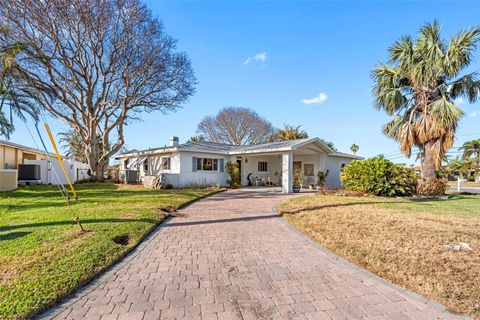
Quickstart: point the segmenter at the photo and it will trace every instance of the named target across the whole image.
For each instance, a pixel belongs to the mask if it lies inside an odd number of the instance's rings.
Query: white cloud
[[[260,52],[262,53],[257,53],[256,55],[249,57],[245,60],[243,64],[246,65],[247,65],[252,62],[255,61],[265,62],[266,61],[268,57],[266,52]]]
[[[478,111],[472,111],[469,115],[469,117],[476,117],[480,115],[480,112]]]
[[[308,105],[313,104],[321,104],[325,102],[327,100],[328,96],[326,93],[322,92],[319,95],[313,98],[309,99],[302,99],[301,102]]]

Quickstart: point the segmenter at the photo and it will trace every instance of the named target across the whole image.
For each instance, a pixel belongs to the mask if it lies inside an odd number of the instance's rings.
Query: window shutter
[[[197,159],[196,157],[192,157],[192,172],[196,172],[197,170]]]
[[[224,159],[219,159],[219,166],[220,172],[224,172]]]

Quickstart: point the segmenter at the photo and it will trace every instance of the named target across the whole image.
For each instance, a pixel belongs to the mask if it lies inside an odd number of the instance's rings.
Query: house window
[[[148,159],[146,159],[143,164],[143,168],[144,172],[148,172],[149,165],[148,164]]]
[[[169,157],[164,157],[166,158],[162,158],[162,166],[163,170],[170,170],[171,168],[171,158]]]
[[[266,172],[268,171],[268,167],[267,162],[259,161],[258,164],[258,172]]]
[[[346,163],[342,163],[340,167],[340,172],[343,172],[346,165]]]
[[[194,158],[194,162],[196,166],[194,169],[198,171],[218,171],[219,169],[219,161],[218,159],[210,158]]]
[[[127,169],[128,169],[129,159],[127,158],[124,162],[124,168]]]
[[[202,170],[207,171],[212,171],[213,169],[213,159],[209,158],[203,158],[203,165]]]
[[[304,176],[314,176],[314,164],[304,164]]]

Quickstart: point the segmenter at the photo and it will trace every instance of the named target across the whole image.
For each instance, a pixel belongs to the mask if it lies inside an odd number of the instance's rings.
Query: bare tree
[[[111,156],[118,152],[124,143],[124,126],[134,120],[140,119],[141,113],[159,110],[163,112],[174,110],[194,93],[195,77],[188,58],[184,53],[176,52],[176,41],[164,33],[161,21],[153,17],[149,9],[137,0],[43,0],[0,0],[0,16],[15,39],[25,45],[25,51],[17,57],[18,64],[22,69],[25,86],[33,88],[37,94],[36,103],[53,115],[69,124],[84,143],[86,157],[93,173],[102,179],[102,173]]]
[[[274,131],[272,124],[265,119],[261,117],[253,110],[247,108],[237,107],[225,107],[215,116],[206,116],[198,125],[197,131],[199,135],[204,137],[206,141],[236,145],[253,144],[268,142]]]

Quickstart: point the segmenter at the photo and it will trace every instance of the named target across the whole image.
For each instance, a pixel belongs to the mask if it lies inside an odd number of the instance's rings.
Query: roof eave
[[[365,158],[363,157],[362,157],[354,155],[340,153],[334,152],[330,153],[327,155],[332,156],[346,158],[358,160],[362,160]]]
[[[323,142],[320,138],[316,137],[312,138],[311,138],[299,143],[292,146],[292,150],[296,150],[308,144],[313,143],[318,143],[325,152],[330,153],[334,153],[335,151]]]
[[[115,155],[115,159],[128,158],[126,157],[138,156],[151,155],[155,154],[168,153],[177,151],[177,148],[175,147],[173,148],[154,149],[150,150],[142,151],[128,153],[120,154],[116,156]]]

